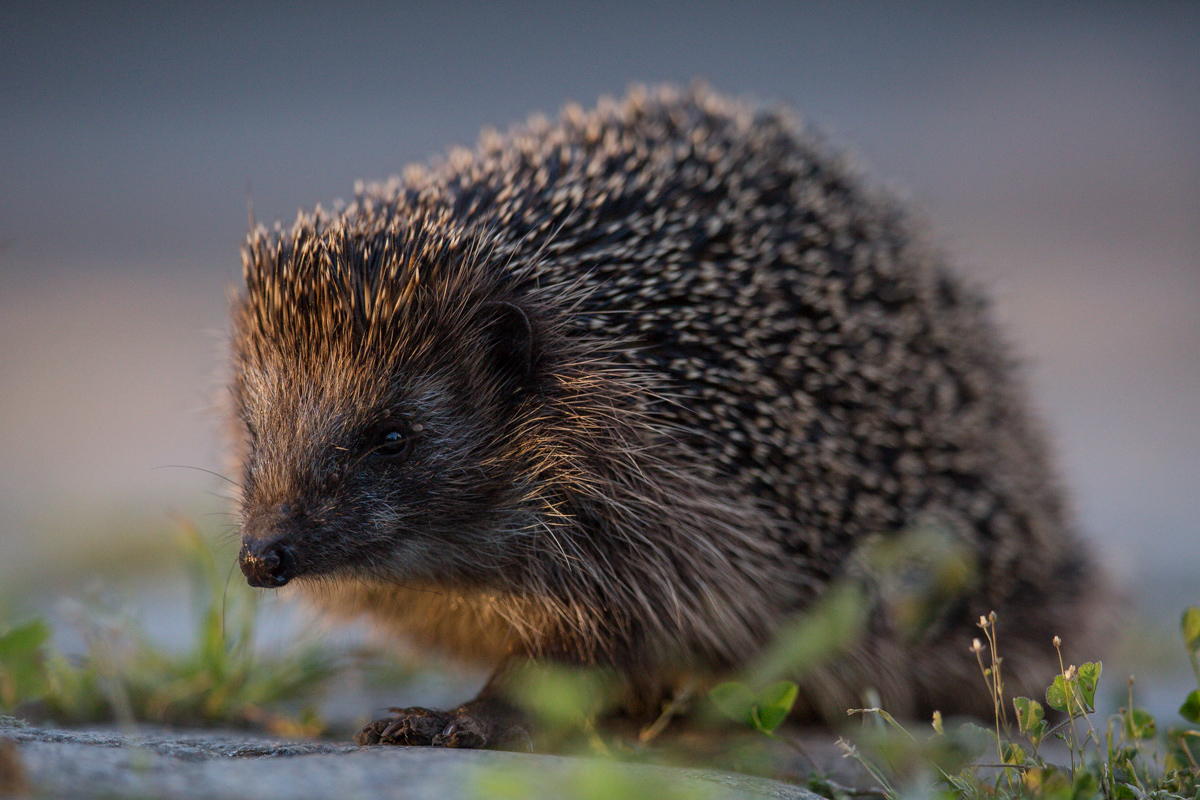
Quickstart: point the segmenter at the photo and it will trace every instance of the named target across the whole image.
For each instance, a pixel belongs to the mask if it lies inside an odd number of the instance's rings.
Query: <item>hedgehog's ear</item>
[[[512,383],[517,387],[525,387],[531,382],[533,371],[535,340],[533,328],[526,313],[516,305],[505,301],[492,301],[484,304],[482,326],[486,345],[494,367],[501,380]]]

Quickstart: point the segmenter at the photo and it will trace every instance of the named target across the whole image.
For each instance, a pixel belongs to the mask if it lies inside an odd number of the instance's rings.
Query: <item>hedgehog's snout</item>
[[[296,575],[296,562],[293,548],[284,536],[264,539],[248,539],[244,541],[239,556],[239,565],[250,586],[261,588],[278,588],[287,584]]]

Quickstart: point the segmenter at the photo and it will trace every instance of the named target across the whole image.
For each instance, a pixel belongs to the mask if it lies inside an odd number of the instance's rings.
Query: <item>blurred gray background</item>
[[[999,317],[1029,365],[1030,384],[1053,434],[1083,525],[1138,601],[1171,613],[1200,595],[1200,4],[800,3],[255,4],[4,4],[0,11],[0,434],[0,595],[12,598],[62,585],[94,571],[168,560],[176,511],[221,532],[232,528],[221,480],[180,465],[223,471],[218,418],[228,293],[237,283],[249,199],[259,222],[290,221],[298,209],[351,197],[353,180],[385,177],[456,144],[471,145],[482,126],[501,127],[640,83],[707,81],[720,91],[789,106],[857,155],[878,181],[912,199],[962,269],[990,285]]]

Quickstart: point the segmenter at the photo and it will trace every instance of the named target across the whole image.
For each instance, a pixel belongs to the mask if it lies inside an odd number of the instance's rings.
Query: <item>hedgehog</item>
[[[993,711],[968,646],[992,610],[1005,622],[1005,682],[1030,692],[1059,669],[1051,640],[1062,631],[1089,645],[1104,581],[1074,523],[1014,357],[992,322],[983,293],[957,274],[910,213],[785,110],[755,107],[696,87],[633,90],[590,111],[569,105],[556,122],[540,117],[381,184],[357,185],[355,200],[333,212],[302,213],[291,228],[253,229],[243,250],[245,288],[233,302],[231,393],[240,475],[240,566],[252,587],[290,585],[334,616],[367,615],[389,632],[495,671],[478,698],[454,710],[400,709],[362,729],[358,742],[494,747],[527,726],[511,698],[512,676],[530,662],[602,667],[615,676],[629,717],[652,717],[685,681],[712,682],[757,662],[779,634],[845,584],[860,587],[862,630],[834,659],[798,672],[797,720],[836,721],[871,688],[893,715]],[[912,621],[911,603],[896,602],[918,557],[892,581],[868,554],[904,541],[915,531],[936,532],[925,552],[966,566]]]

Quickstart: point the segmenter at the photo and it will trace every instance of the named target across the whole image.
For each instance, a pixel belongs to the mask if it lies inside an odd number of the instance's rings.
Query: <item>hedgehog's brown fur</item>
[[[485,134],[476,152],[455,151],[445,162],[363,191],[340,213],[301,216],[290,231],[254,231],[245,250],[245,292],[234,309],[234,398],[246,431],[242,513],[245,542],[284,541],[299,585],[333,610],[367,613],[421,642],[490,664],[518,655],[615,666],[637,698],[650,707],[680,673],[718,674],[749,663],[779,629],[844,575],[871,583],[854,565],[865,543],[919,527],[936,529],[971,555],[979,578],[944,603],[916,636],[901,635],[882,602],[873,611],[866,636],[835,664],[806,674],[799,713],[836,720],[872,686],[893,713],[991,709],[968,648],[981,614],[1000,612],[1007,676],[1017,686],[1046,678],[1053,634],[1088,631],[1099,580],[1074,531],[1011,359],[977,294],[949,271],[890,200],[867,190],[846,165],[779,112],[757,113],[696,88],[640,92],[587,113],[571,106],[557,124],[538,119],[508,135]],[[383,431],[408,439],[398,452],[379,449]]]

